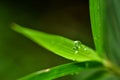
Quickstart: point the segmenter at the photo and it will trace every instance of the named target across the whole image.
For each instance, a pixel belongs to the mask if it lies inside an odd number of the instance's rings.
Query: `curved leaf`
[[[101,64],[97,62],[82,62],[80,63],[76,62],[72,62],[74,63],[70,63],[62,65],[56,67],[50,68],[44,70],[38,71],[29,75],[19,79],[17,80],[52,80],[57,78],[63,76],[70,74],[76,73],[77,72],[78,73],[84,70],[90,69],[93,68],[102,68],[102,64]]]
[[[20,33],[29,38],[38,44],[55,53],[56,54],[68,59],[75,61],[83,62],[84,61],[102,61],[100,57],[99,59],[99,56],[90,48],[82,44],[78,44],[81,46],[81,48],[77,50],[78,52],[76,53],[76,50],[73,49],[75,46],[74,41],[63,37],[57,35],[53,35],[42,32],[35,30],[30,29],[21,27],[21,26],[15,24],[13,27],[14,30]],[[75,47],[80,47],[78,45]]]

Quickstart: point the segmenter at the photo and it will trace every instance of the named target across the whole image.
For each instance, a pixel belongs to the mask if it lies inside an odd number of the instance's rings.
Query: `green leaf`
[[[97,51],[100,56],[101,56],[105,55],[102,53],[104,53],[103,42],[103,29],[105,26],[105,4],[106,0],[89,0],[90,2],[90,13],[91,23],[93,35],[94,40],[96,48]]]
[[[62,65],[56,67],[50,68],[44,70],[38,71],[29,75],[19,79],[17,80],[52,80],[57,78],[63,76],[70,74],[77,73],[81,72],[81,71],[93,68],[102,68],[103,67],[101,63],[95,62],[83,62],[79,63],[77,62],[73,62],[71,63],[70,63]]]
[[[100,68],[90,68],[92,69],[81,71],[83,72],[79,72],[81,73],[75,76],[75,80],[99,80],[107,73],[106,69]]]
[[[86,61],[102,61],[101,57],[100,59],[99,57],[92,49],[82,44],[78,44],[80,45],[81,48],[77,50],[79,52],[77,53],[75,52],[77,51],[72,49],[75,47],[77,47],[78,49],[79,46],[75,46],[74,41],[63,37],[61,36],[49,34],[35,30],[30,29],[26,28],[20,26],[15,24],[13,27],[14,30],[22,34],[35,42],[40,45],[53,52],[56,54],[68,59],[75,61],[81,62]]]
[[[116,65],[120,66],[120,0],[107,0],[107,9],[106,13],[107,11],[106,15],[107,25],[105,28],[104,32],[105,36],[104,37],[105,47],[105,51],[107,55],[108,58]]]
[[[107,71],[103,69],[100,69],[98,70],[93,74],[85,79],[86,80],[100,80],[107,72]]]
[[[106,56],[107,54],[107,59],[111,60],[110,61],[111,65],[107,64],[105,63],[106,66],[109,66],[109,68],[112,68],[114,73],[117,73],[117,75],[120,75],[120,72],[119,67],[115,66],[118,65],[120,66],[120,56],[119,52],[120,52],[119,48],[120,42],[120,36],[119,38],[120,32],[120,13],[119,9],[120,5],[119,6],[120,1],[118,0],[90,0],[90,7],[91,19],[93,34],[96,47],[97,51],[100,55],[104,55]],[[113,63],[111,63],[112,60]],[[108,63],[109,63],[109,61],[107,62]]]
[[[120,80],[120,78],[110,73],[108,73],[106,74],[101,78],[97,80]]]

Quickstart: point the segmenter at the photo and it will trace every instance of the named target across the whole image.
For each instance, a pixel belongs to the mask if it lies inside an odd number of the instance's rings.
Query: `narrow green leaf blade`
[[[90,60],[94,61],[92,60],[97,61],[102,61],[100,57],[99,59],[99,56],[90,48],[82,44],[79,45],[83,47],[81,48],[80,48],[78,53],[75,53],[75,49],[74,51],[73,48],[75,45],[74,46],[74,41],[71,40],[57,35],[53,35],[38,31],[26,28],[24,28],[18,25],[14,25],[13,27],[14,27],[13,29],[18,32],[22,34],[35,42],[40,45],[53,52],[56,54],[68,59],[75,61],[83,62],[84,61],[92,61]]]
[[[107,7],[106,16],[107,20],[106,18],[107,22],[107,26],[106,26],[104,31],[105,37],[104,35],[105,50],[106,53],[108,58],[116,65],[120,66],[120,0],[107,0]]]
[[[98,69],[95,73],[83,80],[99,80],[108,72],[106,70],[102,69]]]
[[[99,54],[101,55],[105,55],[106,56],[107,54],[107,58],[112,62],[113,65],[113,62],[116,68],[116,65],[120,66],[120,52],[119,48],[120,42],[120,36],[119,38],[120,32],[120,9],[119,11],[120,6],[119,3],[120,5],[120,0],[90,0],[90,9],[91,17],[92,27],[94,39],[96,46],[96,48]],[[119,67],[117,71],[119,72]]]
[[[90,2],[90,12],[91,24],[93,35],[94,40],[96,48],[97,51],[100,56],[101,56],[105,55],[102,53],[104,53],[103,42],[103,29],[105,26],[105,4],[106,0],[89,0]]]
[[[100,80],[108,71],[106,69],[102,68],[90,68],[92,69],[85,70],[81,72],[79,72],[81,73],[75,76],[75,80]]]
[[[62,65],[56,67],[50,68],[36,72],[22,78],[18,79],[19,80],[52,80],[62,76],[68,75],[69,74],[78,73],[86,69],[87,71],[87,69],[96,68],[102,68],[103,67],[102,64],[101,64],[97,62],[83,62],[79,63],[77,62],[74,62],[70,63]],[[87,67],[86,65],[87,63]]]

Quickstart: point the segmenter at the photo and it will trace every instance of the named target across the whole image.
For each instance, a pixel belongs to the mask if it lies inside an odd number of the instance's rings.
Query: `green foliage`
[[[77,51],[73,49],[75,46],[74,41],[63,37],[61,36],[48,34],[43,32],[38,31],[26,28],[24,28],[18,25],[14,24],[13,29],[18,32],[24,35],[34,41],[40,45],[41,45],[47,49],[63,57],[71,60],[80,62],[87,61],[99,61],[101,62],[102,60],[92,49],[82,44],[79,45],[81,48],[78,49],[78,53],[75,52]]]
[[[94,40],[96,48],[96,50],[100,56],[103,56],[104,55],[103,42],[103,34],[104,36],[103,32],[103,28],[105,27],[105,22],[104,24],[105,20],[105,2],[107,1],[103,0],[90,0],[90,12],[91,24],[93,35]]]
[[[85,70],[87,66],[87,70],[89,68],[91,68],[95,67],[95,63],[94,66],[92,62],[85,62],[87,61],[97,61],[97,63],[102,63],[103,61],[103,59],[102,59],[90,48],[84,45],[80,42],[79,41],[75,41],[56,35],[49,34],[42,32],[26,28],[24,28],[16,24],[14,24],[13,29],[18,32],[29,38],[37,43],[37,44],[41,45],[47,49],[55,53],[56,54],[68,59],[79,62],[83,62],[85,63],[78,63],[76,64],[80,64],[80,65],[76,67],[75,64],[71,64],[59,66],[54,68],[51,68],[49,72],[49,69],[40,71],[40,73],[39,74],[35,74],[39,72],[37,72],[32,74],[24,78],[20,79],[21,80],[39,80],[37,79],[47,80],[45,79],[49,80],[59,77],[69,74],[79,72],[77,71]],[[100,66],[98,65],[96,64],[96,66]],[[77,50],[77,54],[76,52]],[[75,48],[77,49],[74,49]],[[91,66],[92,64],[92,67]]]
[[[102,68],[103,67],[102,64],[101,64],[97,62],[81,62],[83,63],[76,62],[72,62],[74,63],[70,63],[62,65],[52,68],[50,68],[36,72],[24,77],[18,80],[52,80],[57,78],[63,76],[74,73],[77,74],[82,71],[85,70],[95,68]],[[87,63],[88,66],[86,66]]]
[[[110,61],[111,61],[116,65],[120,67],[120,49],[119,51],[120,43],[120,9],[119,11],[120,6],[119,3],[120,5],[120,0],[107,0],[107,3],[109,3],[105,5],[107,6],[106,9],[107,9],[106,12],[106,22],[107,20],[106,25],[106,27],[104,29],[104,35],[105,33],[104,38],[103,42],[104,41],[105,50],[106,54]]]
[[[120,12],[118,8],[120,7],[119,2],[120,4],[120,1],[118,0],[90,0],[90,12],[91,22],[93,34],[94,40],[96,47],[97,52],[101,55],[100,56],[104,57],[108,59],[110,64],[106,65],[113,68],[112,69],[116,74],[117,72],[118,76],[120,75],[120,71],[119,68],[120,64],[119,60],[120,58],[119,49],[120,37],[119,39],[120,31]]]
[[[56,54],[65,58],[77,62],[70,63],[47,69],[39,71],[24,77],[18,80],[48,80],[55,79],[59,77],[74,73],[83,71],[88,69],[97,68],[101,68],[101,70],[95,73],[88,77],[86,77],[86,80],[91,80],[89,79],[95,80],[99,78],[99,80],[106,80],[104,74],[111,75],[115,77],[112,80],[116,79],[115,80],[119,79],[120,73],[119,64],[119,57],[120,59],[119,51],[120,37],[119,39],[120,31],[120,11],[118,11],[119,7],[120,7],[118,3],[120,2],[119,0],[106,0],[108,1],[102,0],[90,0],[90,13],[91,21],[93,36],[96,48],[96,52],[90,48],[83,44],[79,41],[74,41],[61,36],[55,35],[50,34],[39,31],[26,28],[22,27],[19,25],[15,24],[13,25],[13,29],[18,32],[32,40],[38,44],[51,51]],[[105,59],[106,57],[109,59],[108,61]],[[112,9],[111,10],[111,6],[113,5]],[[97,77],[96,75],[97,73]]]

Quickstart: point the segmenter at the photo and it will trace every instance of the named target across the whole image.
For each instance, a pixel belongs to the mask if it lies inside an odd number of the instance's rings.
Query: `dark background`
[[[91,33],[90,23],[89,14],[89,5],[88,0],[28,0],[30,1],[24,0],[19,0],[13,1],[11,0],[7,1],[3,0],[5,1],[0,1],[0,80],[15,80],[26,75],[39,70],[51,67],[70,62],[70,61],[63,58],[54,54],[47,50],[39,46],[30,40],[23,36],[15,32],[11,29],[11,25],[12,23],[16,23],[21,25],[27,27],[35,29],[49,33],[60,35],[75,40],[79,40],[83,43],[91,47],[94,47],[92,38]],[[74,80],[74,78],[73,74],[69,76],[63,77],[56,80]]]

